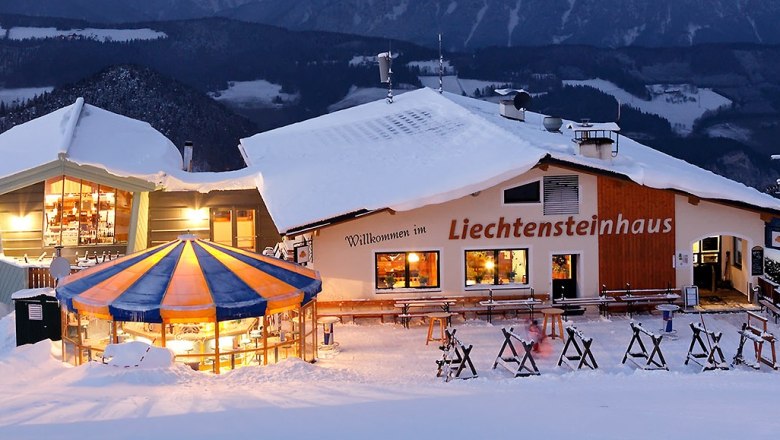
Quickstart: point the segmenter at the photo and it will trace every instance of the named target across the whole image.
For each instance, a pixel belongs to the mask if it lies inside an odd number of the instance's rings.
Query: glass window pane
[[[255,230],[255,210],[247,209],[236,210],[236,232],[237,242],[236,246],[239,248],[251,251],[255,250],[256,237]]]
[[[406,255],[409,262],[409,278],[410,280],[409,287],[439,287],[438,264],[438,252],[410,252]]]
[[[55,177],[57,178],[48,179],[45,184],[44,215],[44,246],[54,246],[60,244],[60,236],[62,225],[62,218],[63,208],[62,204],[63,194],[63,177]]]
[[[504,190],[504,203],[507,204],[535,203],[539,203],[541,201],[540,196],[540,182],[536,181],[531,183]]]
[[[230,209],[216,209],[212,211],[212,228],[213,240],[214,242],[228,246],[232,246],[232,213]]]
[[[572,275],[572,266],[571,255],[554,255],[552,258],[552,279],[571,279]]]
[[[115,220],[114,233],[114,242],[119,243],[124,243],[128,242],[130,223],[132,202],[133,194],[127,191],[117,190],[116,195]]]
[[[111,187],[100,185],[98,192],[98,205],[96,222],[97,224],[97,233],[98,243],[105,244],[112,244],[114,241],[114,231],[116,215],[116,189]]]
[[[499,284],[527,284],[527,250],[502,250],[498,252],[498,264],[497,262],[499,280]]]
[[[400,253],[381,253],[376,255],[376,275],[377,289],[387,289],[401,287],[406,287],[406,253],[398,252]]]
[[[79,231],[79,223],[81,196],[81,180],[65,177],[62,206],[62,235],[61,244],[64,246],[74,246],[78,245]]]
[[[495,258],[495,251],[466,251],[466,285],[485,284],[493,284],[496,269]]]
[[[79,244],[84,245],[93,244],[97,243],[97,231],[98,219],[97,206],[99,197],[97,186],[87,181],[83,181],[81,186],[78,206],[79,232]]]

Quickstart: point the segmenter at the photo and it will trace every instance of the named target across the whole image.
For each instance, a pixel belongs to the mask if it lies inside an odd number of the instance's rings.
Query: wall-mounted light
[[[11,229],[14,231],[30,231],[32,224],[32,220],[30,215],[24,215],[22,216],[13,216],[11,219]]]
[[[408,260],[410,263],[414,263],[419,262],[420,258],[417,253],[410,253],[408,256]]]
[[[185,211],[185,216],[189,222],[200,222],[208,219],[208,208],[192,209],[194,208],[187,208]]]

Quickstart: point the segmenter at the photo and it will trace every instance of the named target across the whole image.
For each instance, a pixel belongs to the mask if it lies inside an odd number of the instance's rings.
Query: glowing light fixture
[[[23,216],[13,216],[11,219],[11,226],[12,230],[17,231],[30,231],[32,224],[32,220],[28,214]]]
[[[195,209],[189,208],[185,210],[185,217],[191,222],[200,222],[206,220],[208,217],[208,208]]]
[[[486,261],[485,263],[485,267],[487,270],[491,270],[494,269],[495,265],[493,261]]]
[[[419,262],[420,258],[417,253],[410,253],[408,256],[408,260],[410,263],[414,263]]]

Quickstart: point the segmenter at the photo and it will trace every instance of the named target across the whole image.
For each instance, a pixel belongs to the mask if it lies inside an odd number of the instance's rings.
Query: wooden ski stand
[[[594,339],[584,337],[581,331],[572,326],[567,326],[565,330],[567,334],[567,338],[557,364],[559,366],[565,364],[573,370],[577,370],[585,366],[591,369],[597,369],[598,367],[591,350],[591,345]],[[573,347],[577,354],[567,354],[568,347]],[[572,362],[577,362],[576,368],[573,366]],[[579,347],[581,342],[582,348]]]
[[[657,370],[662,369],[668,371],[668,367],[661,351],[660,344],[664,335],[658,336],[644,329],[640,323],[629,322],[633,332],[633,336],[625,353],[621,363],[624,364],[627,360],[631,360],[636,366],[645,370]],[[648,336],[653,345],[653,349],[649,355],[641,337],[642,334]],[[641,351],[637,352],[632,352],[631,350],[635,342],[638,344]],[[643,363],[637,362],[637,359],[644,359]],[[660,360],[655,360],[656,354]]]
[[[747,322],[743,324],[741,330],[737,332],[740,334],[740,342],[735,356],[733,360],[734,366],[743,364],[755,369],[760,369],[760,364],[763,363],[774,369],[780,368],[777,361],[774,335],[767,332],[767,319],[748,310],[747,315]],[[755,363],[745,359],[743,354],[744,346],[748,339],[752,341],[755,354]],[[769,344],[771,351],[771,359],[762,355],[763,345],[765,342]],[[761,327],[756,326],[754,321],[759,321]]]
[[[473,347],[472,345],[464,346],[455,336],[456,329],[450,330],[445,330],[446,338],[446,344],[440,347],[443,352],[443,359],[435,361],[438,366],[437,377],[445,377],[445,381],[449,382],[452,378],[467,379],[478,377],[476,370],[470,358],[470,353]],[[460,377],[466,367],[468,368],[467,376]]]
[[[708,331],[699,323],[689,323],[693,333],[692,340],[686,358],[685,365],[692,361],[701,366],[703,371],[709,371],[718,369],[727,370],[731,367],[726,360],[719,345],[720,340],[722,336],[722,332]],[[705,334],[708,338],[708,343],[706,347],[702,338],[701,334]],[[696,352],[694,351],[697,344],[700,351]]]
[[[533,375],[541,375],[531,354],[534,345],[534,341],[526,341],[514,333],[512,327],[508,331],[502,327],[502,332],[504,336],[505,340],[495,361],[492,368],[495,369],[500,364],[515,375],[513,377],[525,377]],[[523,350],[523,356],[519,355],[513,343],[513,339],[520,343]],[[511,356],[504,356],[504,353],[508,348],[511,352]],[[530,368],[526,363],[530,363]]]

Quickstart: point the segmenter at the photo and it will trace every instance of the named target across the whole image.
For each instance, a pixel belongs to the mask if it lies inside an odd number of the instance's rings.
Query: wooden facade
[[[629,181],[598,175],[598,219],[629,219],[629,229],[634,219],[656,220],[661,222],[659,232],[648,233],[649,224],[645,223],[643,233],[599,234],[599,285],[605,285],[609,289],[623,289],[629,282],[632,289],[652,289],[676,286],[675,271],[673,264],[675,249],[675,209],[674,192],[648,188]],[[664,219],[672,219],[669,223],[671,230],[664,233]]]
[[[190,233],[202,239],[214,240],[214,214],[219,211],[229,211],[233,213],[248,210],[254,210],[254,219],[255,251],[261,252],[265,247],[272,247],[279,242],[281,238],[258,191],[254,189],[247,190],[213,191],[208,193],[186,192],[165,192],[159,191],[150,193],[148,227],[148,245],[152,246],[174,240],[180,235]],[[190,214],[193,210],[203,212],[194,218]]]

